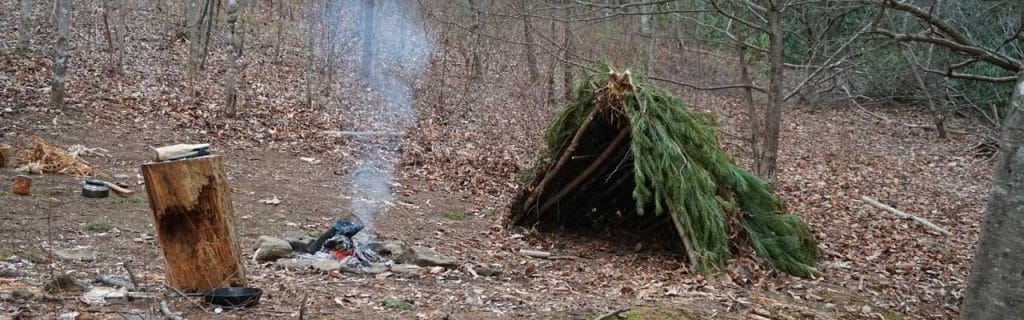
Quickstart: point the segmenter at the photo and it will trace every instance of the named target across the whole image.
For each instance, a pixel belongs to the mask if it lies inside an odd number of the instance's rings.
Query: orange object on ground
[[[17,175],[14,180],[13,193],[20,195],[29,195],[32,182],[32,178],[27,176],[21,175]]]
[[[339,260],[342,260],[352,255],[352,250],[350,249],[351,250],[338,251],[334,251],[334,257]]]

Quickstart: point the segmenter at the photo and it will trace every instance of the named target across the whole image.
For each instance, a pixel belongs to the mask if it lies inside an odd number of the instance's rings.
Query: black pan
[[[233,308],[244,308],[256,305],[259,301],[262,294],[262,290],[257,288],[235,287],[227,287],[214,289],[208,292],[204,296],[204,300],[208,303],[224,307]]]

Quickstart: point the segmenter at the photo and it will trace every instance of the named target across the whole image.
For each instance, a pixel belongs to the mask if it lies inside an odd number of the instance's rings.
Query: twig
[[[529,257],[547,259],[545,258],[549,258],[553,255],[549,252],[533,250],[521,249],[520,248],[519,253],[522,255]]]
[[[532,190],[524,203],[522,210],[516,216],[512,217],[511,221],[518,221],[530,208],[534,206],[538,196],[543,192],[546,186],[565,164],[575,151],[584,133],[589,127],[594,118],[597,117],[600,108],[595,106],[590,113],[580,125],[573,137],[559,159],[546,173],[547,173],[534,190]]]
[[[173,320],[186,320],[183,317],[175,313],[170,309],[168,304],[166,300],[162,300],[160,303],[160,310],[163,315],[168,319]]]
[[[127,281],[115,278],[111,276],[104,275],[100,275],[96,277],[96,282],[97,282],[111,286],[115,287],[124,288],[130,291],[134,291],[138,288],[134,284]]]
[[[594,320],[604,320],[619,316],[622,313],[626,312],[630,310],[629,308],[620,308],[622,309],[617,309],[604,314],[598,316],[598,317],[594,318]]]
[[[881,203],[876,200],[866,196],[862,196],[862,200],[873,206],[893,214],[901,218],[910,218],[918,223],[942,234],[947,236],[951,235],[951,233],[924,218],[916,216],[903,212],[885,204]]]
[[[137,280],[129,265],[131,263],[131,259],[122,264],[128,275],[129,279],[130,282],[133,287],[133,288],[137,289],[139,288]]]
[[[306,305],[308,296],[308,292],[304,292],[300,307],[298,319],[299,317],[299,320],[304,320],[305,313],[306,309]]]
[[[552,197],[547,200],[540,208],[540,212],[545,212],[557,203],[558,201],[569,193],[576,190],[582,184],[591,178],[593,174],[603,167],[612,155],[619,153],[621,145],[625,142],[629,135],[630,130],[624,128],[606,148],[604,152],[578,175],[568,184]]]
[[[326,134],[332,136],[342,137],[351,136],[370,136],[393,137],[401,137],[406,135],[405,132],[379,131],[339,131],[329,130],[323,132]]]

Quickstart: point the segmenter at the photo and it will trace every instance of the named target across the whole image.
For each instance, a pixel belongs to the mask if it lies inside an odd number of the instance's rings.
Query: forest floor
[[[303,299],[307,318],[324,318],[585,319],[626,307],[638,318],[711,319],[808,318],[831,319],[948,319],[958,314],[992,172],[992,160],[970,153],[988,131],[969,119],[953,118],[948,125],[957,130],[948,141],[917,125],[929,118],[923,110],[842,107],[785,109],[783,116],[778,192],[789,210],[806,221],[822,244],[822,278],[798,279],[763,269],[748,257],[736,257],[720,275],[705,277],[688,272],[680,253],[607,230],[579,233],[539,233],[503,226],[506,207],[519,184],[515,174],[526,169],[537,153],[540,131],[551,111],[538,112],[512,93],[463,100],[456,91],[438,101],[467,107],[450,109],[429,104],[435,96],[423,94],[415,101],[420,118],[402,143],[403,154],[395,160],[394,201],[375,220],[379,237],[435,248],[440,254],[465,263],[498,265],[505,271],[498,277],[476,277],[463,268],[409,277],[383,277],[305,273],[277,269],[250,259],[259,235],[280,236],[291,230],[322,232],[333,220],[349,217],[349,175],[356,155],[367,152],[357,143],[323,135],[321,130],[366,130],[358,119],[378,97],[353,80],[327,84],[317,93],[316,102],[341,106],[311,110],[299,104],[302,63],[269,58],[264,53],[273,39],[253,37],[241,116],[223,120],[219,114],[217,71],[209,72],[201,87],[210,88],[199,104],[189,100],[180,74],[184,45],[149,26],[137,29],[125,75],[115,77],[104,70],[107,55],[88,40],[98,41],[95,25],[81,25],[69,80],[69,104],[64,110],[45,109],[51,63],[43,41],[27,56],[13,54],[14,36],[0,38],[0,143],[26,147],[32,134],[64,146],[75,145],[108,149],[109,156],[85,158],[105,172],[143,192],[138,169],[147,159],[149,146],[208,141],[224,157],[236,216],[238,238],[252,284],[266,291],[260,307],[217,314],[193,300],[171,297],[172,308],[191,318],[297,318]],[[163,293],[163,257],[156,241],[140,238],[155,233],[145,194],[127,198],[88,199],[78,195],[80,177],[52,174],[34,176],[33,196],[15,196],[7,190],[15,169],[0,167],[0,319],[50,317],[76,311],[96,319],[118,318],[118,314],[157,314],[157,301],[147,299],[90,306],[78,301],[79,294],[43,294],[42,288],[58,272],[86,281],[100,275],[126,276],[120,264],[130,264],[145,288]],[[744,163],[742,106],[729,97],[712,97],[696,109],[714,113],[724,120],[723,144]],[[909,220],[898,219],[859,200],[863,195],[930,220],[953,233],[945,237]],[[50,249],[85,248],[98,253],[95,262],[52,261]],[[574,259],[545,260],[519,256],[519,249],[541,249]],[[13,16],[0,19],[0,34],[13,34]],[[421,91],[440,76],[429,71],[416,87]],[[509,85],[493,79],[484,89],[502,93]],[[384,307],[384,300],[405,300],[409,307]],[[258,201],[276,196],[283,202],[272,207]],[[12,2],[3,2],[2,12],[15,12]],[[215,66],[224,54],[214,51],[210,63]],[[301,49],[297,45],[285,48],[285,57]],[[506,108],[518,108],[523,115],[509,115]],[[318,158],[318,165],[302,161],[300,157]],[[145,19],[150,12],[139,10],[136,19]]]

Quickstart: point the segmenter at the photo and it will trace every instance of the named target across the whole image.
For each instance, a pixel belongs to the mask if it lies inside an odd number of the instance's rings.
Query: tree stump
[[[184,292],[199,292],[226,286],[244,286],[248,283],[237,244],[233,241],[234,233],[233,208],[230,199],[230,190],[225,178],[221,156],[205,156],[191,159],[147,164],[142,166],[141,171],[145,181],[150,206],[153,212],[157,235],[165,257],[167,284]]]

